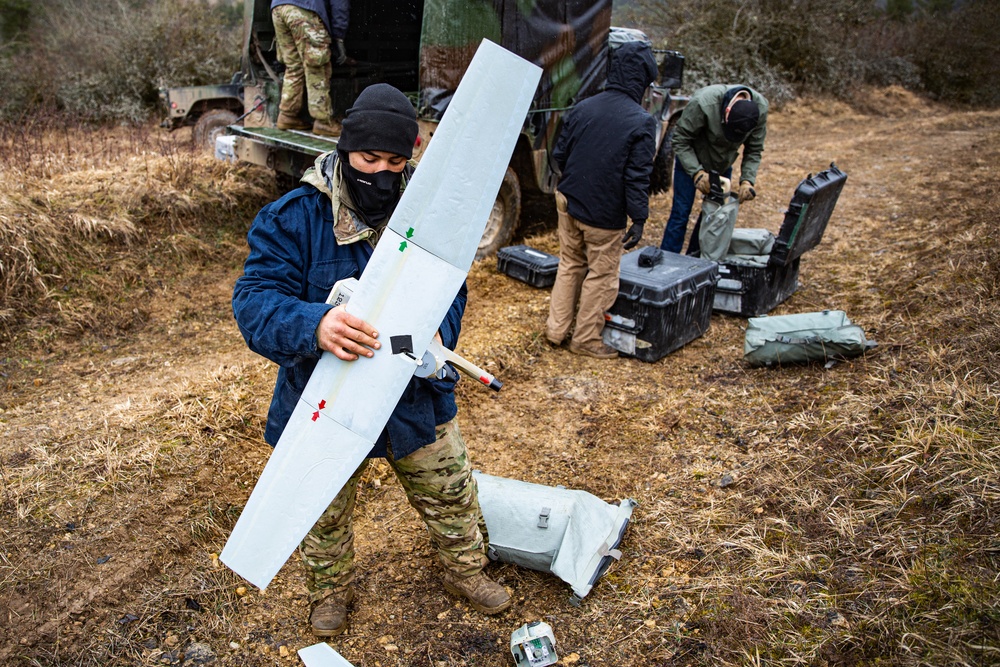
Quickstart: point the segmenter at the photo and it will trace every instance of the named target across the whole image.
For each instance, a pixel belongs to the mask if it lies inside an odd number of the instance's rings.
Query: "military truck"
[[[235,74],[231,83],[225,84],[167,88],[161,88],[159,92],[160,99],[166,110],[166,118],[161,122],[161,126],[171,130],[192,125],[192,140],[195,145],[214,150],[215,140],[224,131],[227,126],[235,123],[244,110],[242,72]]]
[[[330,89],[335,116],[341,117],[367,85],[384,81],[407,93],[417,110],[420,132],[414,156],[419,159],[482,38],[489,39],[543,67],[544,73],[505,176],[476,257],[487,257],[509,242],[518,225],[523,191],[552,193],[557,179],[550,157],[558,132],[562,113],[603,88],[612,51],[623,41],[648,39],[640,31],[611,28],[612,0],[581,2],[574,0],[352,0],[346,44],[351,63],[333,67]],[[283,189],[293,187],[318,154],[336,148],[336,139],[276,128],[282,68],[278,61],[268,0],[245,1],[244,41],[241,70],[233,80],[240,88],[242,124],[230,124],[224,131],[214,124],[226,114],[233,114],[232,97],[210,101],[195,90],[177,104],[200,112],[194,128],[201,138],[217,132],[216,154],[221,158],[250,162],[274,170]],[[687,98],[671,97],[670,90],[680,87],[684,59],[677,52],[659,51],[660,80],[649,88],[643,105],[660,120],[653,185],[655,191],[669,189],[673,159],[668,136]]]

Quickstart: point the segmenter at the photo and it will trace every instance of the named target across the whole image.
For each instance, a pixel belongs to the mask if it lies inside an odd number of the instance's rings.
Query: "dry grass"
[[[8,344],[21,332],[36,340],[91,331],[107,335],[130,329],[146,320],[145,310],[129,297],[171,277],[171,268],[240,254],[233,237],[234,222],[245,220],[270,194],[265,174],[230,169],[208,156],[198,155],[178,141],[145,127],[99,128],[4,125],[0,125],[0,177],[6,186],[0,196],[0,342]]]
[[[884,258],[869,266],[870,284],[851,288],[873,287],[882,299],[853,308],[862,313],[873,308],[883,335],[897,344],[871,361],[848,389],[811,395],[811,404],[774,425],[773,438],[786,440],[779,459],[767,451],[736,502],[708,507],[685,520],[690,529],[712,526],[715,534],[687,537],[687,542],[716,544],[693,568],[714,591],[730,591],[692,615],[716,648],[733,660],[812,664],[818,663],[987,664],[1000,660],[1000,610],[997,593],[1000,438],[1000,403],[997,389],[1000,318],[996,310],[999,262],[992,209],[999,183],[986,166],[1000,155],[997,132],[989,130],[975,143],[976,157],[943,149],[909,179],[907,198],[884,203],[897,205],[879,239],[860,237],[866,251]],[[968,133],[975,119],[969,116],[955,123],[931,119],[924,137],[937,148],[946,131]],[[732,616],[756,615],[760,626],[732,621]],[[773,395],[749,399],[765,411]]]
[[[160,388],[164,393],[150,398],[134,395],[66,428],[51,429],[33,445],[2,461],[6,557],[0,567],[0,586],[8,595],[36,587],[67,573],[88,580],[100,567],[108,571],[86,586],[63,588],[66,599],[55,599],[70,623],[80,627],[91,620],[92,607],[112,604],[134,592],[136,599],[109,621],[107,636],[94,639],[79,651],[84,664],[137,664],[150,656],[138,639],[174,620],[182,624],[204,609],[210,611],[206,632],[232,632],[230,619],[239,603],[234,576],[209,557],[233,526],[239,510],[214,498],[212,470],[217,471],[225,448],[235,442],[251,440],[262,428],[260,417],[266,407],[253,387],[267,366],[257,361],[250,365],[222,366],[193,382],[182,376]],[[62,663],[57,647],[45,644],[37,656],[45,662]],[[171,571],[177,561],[193,556],[195,561],[183,575]],[[49,622],[38,629],[68,632]],[[190,493],[195,485],[203,486],[208,493]],[[15,605],[10,609],[18,617],[23,610]],[[254,480],[246,479],[241,486],[246,489]]]
[[[797,179],[834,159],[851,175],[824,243],[803,261],[802,288],[778,312],[842,307],[881,344],[872,355],[834,366],[751,369],[740,362],[744,321],[714,315],[710,333],[653,365],[626,359],[598,364],[540,342],[549,293],[512,282],[485,262],[474,267],[460,351],[498,371],[506,386],[499,395],[468,386],[459,392],[462,428],[478,467],[491,474],[585,489],[607,500],[631,497],[639,501],[623,547],[624,555],[578,608],[568,605],[565,585],[549,576],[504,565],[490,573],[516,593],[514,609],[485,619],[442,592],[424,533],[385,465],[373,468],[362,485],[356,514],[359,588],[349,633],[330,643],[355,665],[510,665],[506,637],[524,621],[545,620],[553,626],[566,665],[983,665],[1000,663],[1000,481],[1000,317],[995,310],[1000,273],[994,212],[1000,144],[996,113],[955,113],[879,91],[920,113],[869,116],[821,99],[793,105],[773,118],[758,202],[746,209],[745,225],[774,227]],[[228,314],[228,296],[242,256],[242,235],[257,176],[181,153],[134,146],[114,159],[80,157],[95,140],[57,149],[92,167],[72,170],[46,152],[63,143],[58,132],[38,138],[32,161],[3,166],[17,176],[2,196],[8,220],[22,213],[64,239],[40,261],[43,240],[26,240],[21,257],[32,257],[43,285],[13,304],[29,315],[61,303],[66,313],[91,313],[93,328],[70,337],[38,315],[17,328],[7,383],[0,418],[0,664],[171,664],[194,642],[210,645],[221,665],[289,665],[295,649],[315,642],[306,626],[305,572],[293,558],[266,591],[240,591],[240,578],[213,563],[270,451],[260,439],[274,368],[246,351]],[[116,304],[141,298],[147,313],[140,333],[118,327],[118,341],[96,335],[115,320]],[[60,295],[50,265],[70,255],[94,292]],[[654,197],[649,243],[662,229],[670,199]],[[139,269],[134,283],[104,265],[113,260]],[[552,252],[555,235],[541,229],[528,243]],[[34,238],[23,224],[11,239]],[[170,281],[170,288],[150,289],[151,280]]]
[[[745,369],[724,356],[728,330],[693,355],[701,340],[672,356],[660,374],[640,368],[608,378],[597,406],[584,391],[571,437],[639,477],[630,483],[574,460],[554,478],[595,487],[604,498],[621,494],[622,487],[649,491],[655,500],[640,510],[631,534],[646,580],[615,572],[609,579],[628,589],[634,624],[652,618],[663,631],[660,642],[645,640],[654,664],[992,664],[1000,661],[998,513],[1000,318],[996,309],[1000,271],[994,208],[1000,182],[988,167],[1000,157],[1000,135],[992,127],[996,114],[945,114],[908,95],[880,90],[865,108],[881,108],[888,117],[908,117],[912,132],[870,128],[879,122],[829,100],[809,100],[786,111],[783,133],[808,137],[804,152],[828,151],[852,176],[840,207],[842,226],[830,228],[828,246],[816,251],[796,310],[840,306],[861,320],[883,345],[878,353],[838,373],[791,367],[778,372]],[[486,357],[507,359],[507,375],[515,378],[557,372],[532,352],[530,331],[489,343],[528,312],[536,325],[544,319],[545,301],[522,289],[526,305],[490,313],[491,328],[482,344]],[[772,153],[771,175],[796,158]],[[554,251],[550,234],[533,239],[534,246]],[[559,396],[554,390],[545,409],[553,410]]]

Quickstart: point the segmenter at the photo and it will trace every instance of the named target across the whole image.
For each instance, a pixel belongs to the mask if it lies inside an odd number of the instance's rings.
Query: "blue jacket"
[[[314,334],[322,317],[331,307],[324,303],[335,282],[349,277],[359,278],[373,252],[374,244],[364,239],[342,245],[335,237],[333,213],[329,197],[312,185],[304,185],[263,208],[253,222],[248,235],[250,250],[242,275],[235,284],[232,306],[237,323],[250,349],[280,365],[266,424],[265,440],[273,446],[279,438],[322,352]],[[391,442],[393,457],[399,459],[436,440],[436,427],[451,420],[457,415],[453,381],[416,378],[411,379],[369,456],[385,456],[387,442]],[[443,344],[452,350],[457,342],[468,293],[464,283],[440,327]]]
[[[349,0],[271,0],[270,10],[279,5],[290,4],[311,11],[320,17],[331,37],[335,39],[343,39],[346,35],[349,24]]]
[[[622,45],[612,56],[606,90],[581,102],[566,114],[553,156],[561,172],[558,189],[567,199],[569,215],[581,222],[601,229],[625,229],[627,216],[635,222],[645,222],[648,216],[649,185],[655,147],[656,120],[639,105],[646,89],[655,78],[657,71],[654,57],[648,45],[635,42]]]

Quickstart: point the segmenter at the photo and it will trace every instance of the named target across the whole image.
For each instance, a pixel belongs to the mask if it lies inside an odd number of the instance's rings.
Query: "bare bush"
[[[175,256],[177,261],[167,263],[182,271],[216,255],[238,257],[232,246],[216,239],[219,231],[253,215],[271,193],[268,173],[251,168],[235,169],[206,155],[196,154],[144,126],[120,128],[85,128],[63,125],[51,120],[34,124],[0,123],[0,177],[6,185],[0,199],[0,342],[8,342],[20,332],[31,329],[35,338],[56,334],[105,333],[128,329],[143,321],[144,315],[129,294],[142,289],[150,279],[162,280],[168,277],[150,268],[162,256]]]
[[[884,11],[868,0],[749,0],[742,2],[723,0],[659,2],[655,0],[635,0],[620,7],[615,19],[620,24],[645,29],[659,46],[680,50],[687,56],[686,87],[690,90],[715,82],[744,82],[757,88],[779,105],[802,92],[823,92],[851,101],[860,86],[902,86],[911,91],[928,92],[937,98],[967,103],[995,105],[1000,97],[992,83],[1000,76],[1000,48],[993,37],[996,27],[995,12],[985,0],[956,3],[915,4],[907,10]]]
[[[1000,48],[996,36],[1000,23],[994,3],[979,0],[966,4],[961,11],[935,16],[933,21],[922,21],[915,25],[911,36],[910,50],[924,86],[931,95],[942,100],[953,100],[965,103],[994,106],[1000,103],[1000,92],[995,84],[1000,78]]]
[[[237,11],[231,4],[178,0],[120,0],[116,2],[48,0],[32,8],[27,27],[0,52],[0,87],[11,92],[0,101],[0,117],[16,118],[45,107],[66,112],[78,119],[98,121],[117,120],[137,122],[147,118],[158,101],[158,88],[163,85],[190,85],[228,81],[238,66],[240,31]]]

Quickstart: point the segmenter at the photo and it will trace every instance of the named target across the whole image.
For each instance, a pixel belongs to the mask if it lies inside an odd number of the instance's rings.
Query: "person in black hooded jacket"
[[[651,46],[642,42],[628,42],[612,53],[606,90],[579,103],[567,113],[553,155],[561,174],[556,193],[560,258],[546,326],[547,341],[560,346],[567,337],[575,315],[576,325],[568,347],[572,352],[598,358],[615,358],[618,352],[601,341],[605,313],[613,304],[618,294],[619,266],[622,250],[634,247],[640,241],[648,214],[649,186],[655,148],[656,120],[639,105],[648,86],[656,79],[657,69]],[[633,224],[623,236],[629,217]]]

